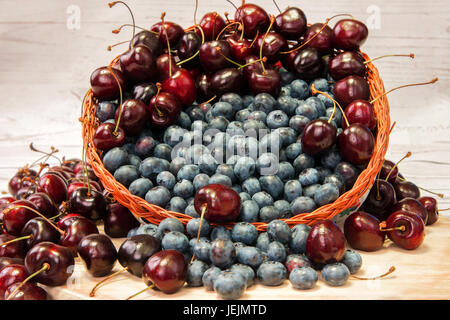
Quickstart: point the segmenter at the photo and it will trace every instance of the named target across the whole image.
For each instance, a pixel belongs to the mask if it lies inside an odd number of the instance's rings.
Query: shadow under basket
[[[352,189],[345,192],[335,202],[323,206],[309,213],[302,213],[287,219],[282,219],[291,227],[298,224],[306,224],[310,225],[317,221],[325,219],[332,219],[336,221],[343,220],[348,214],[357,209],[367,196],[383,163],[389,142],[390,126],[390,111],[387,96],[382,96],[373,103],[377,121],[377,133],[374,152],[365,170],[361,172]],[[114,176],[105,168],[102,162],[102,152],[94,147],[93,140],[94,134],[99,124],[96,114],[97,103],[90,89],[84,101],[82,119],[81,117],[82,127],[83,144],[86,151],[86,157],[96,175],[100,180],[107,191],[112,194],[117,201],[126,207],[138,218],[143,218],[151,223],[158,224],[165,218],[174,217],[186,224],[192,217],[181,213],[169,211],[163,208],[151,204],[139,197],[131,194],[127,188],[115,180]],[[369,83],[372,97],[377,97],[385,93],[384,85],[375,66],[371,63],[367,63],[367,79]],[[259,231],[265,231],[268,223],[259,222],[253,223]],[[111,62],[110,67],[118,61],[118,57]],[[227,223],[226,227],[231,228],[234,223]],[[370,60],[366,54],[362,53],[364,59]]]

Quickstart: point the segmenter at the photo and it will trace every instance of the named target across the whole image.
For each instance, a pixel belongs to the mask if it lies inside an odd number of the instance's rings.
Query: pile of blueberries
[[[311,95],[311,85],[332,97],[333,85],[325,76],[308,83],[281,67],[279,71],[283,84],[278,100],[266,93],[241,96],[235,93],[224,94],[216,104],[195,104],[181,112],[177,123],[164,130],[146,129],[137,136],[128,138],[124,146],[113,148],[104,154],[103,161],[105,168],[111,172],[117,181],[129,189],[131,193],[143,198],[149,203],[194,217],[199,217],[193,206],[193,198],[197,190],[208,184],[222,184],[230,187],[240,194],[242,202],[241,213],[238,220],[246,222],[266,222],[312,211],[319,207],[333,202],[344,192],[352,187],[364,166],[356,166],[344,161],[336,146],[319,156],[313,157],[303,152],[300,137],[305,126],[314,119],[332,119],[331,123],[341,132],[342,114],[338,109],[334,110],[333,101],[323,94]],[[118,106],[116,102],[100,102],[97,109],[97,117],[102,122],[114,122],[114,115]],[[126,92],[132,98],[139,99],[132,92]]]
[[[306,241],[310,230],[309,226],[301,224],[295,226],[291,229],[284,221],[274,220],[269,223],[266,232],[259,233],[253,224],[246,222],[239,222],[234,225],[231,231],[222,226],[213,228],[206,220],[200,225],[200,218],[191,219],[185,227],[177,218],[167,218],[158,225],[146,224],[131,230],[128,237],[140,234],[148,234],[161,240],[162,249],[167,250],[171,249],[180,251],[189,262],[186,279],[188,287],[198,287],[203,286],[210,291],[214,290],[222,299],[238,299],[244,294],[245,290],[257,282],[267,286],[279,286],[288,278],[293,288],[306,290],[313,288],[318,280],[318,274],[317,270],[321,270],[322,279],[330,286],[344,286],[351,274],[356,273],[360,269],[362,262],[361,256],[356,251],[347,250],[342,260],[333,264],[319,265],[312,263],[306,255]],[[197,241],[197,234],[200,228],[200,237]]]

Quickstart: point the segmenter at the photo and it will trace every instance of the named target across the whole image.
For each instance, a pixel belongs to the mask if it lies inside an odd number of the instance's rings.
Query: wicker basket
[[[323,206],[310,213],[303,213],[283,220],[291,226],[298,224],[311,224],[318,220],[342,217],[359,207],[369,192],[382,165],[388,147],[390,128],[390,113],[388,99],[384,96],[374,102],[374,109],[377,119],[377,134],[374,152],[366,169],[361,172],[352,189],[341,195],[334,203]],[[169,211],[152,204],[137,196],[131,194],[129,190],[115,180],[113,176],[103,165],[100,151],[94,148],[93,139],[95,131],[99,124],[96,114],[96,104],[91,90],[85,97],[82,118],[82,132],[84,147],[86,151],[86,156],[94,172],[98,176],[106,190],[112,194],[117,201],[126,207],[138,218],[144,218],[152,223],[158,224],[162,220],[168,217],[174,217],[186,224],[192,217],[180,213]],[[383,83],[375,66],[371,63],[367,63],[368,80],[372,97],[377,97],[386,92]],[[259,231],[266,231],[267,223],[254,223]],[[111,66],[118,62],[118,57],[111,62]],[[369,60],[368,56],[362,52],[364,59]],[[231,228],[234,223],[228,223],[226,227]]]

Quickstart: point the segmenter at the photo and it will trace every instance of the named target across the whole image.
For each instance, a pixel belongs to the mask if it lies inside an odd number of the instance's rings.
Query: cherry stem
[[[281,12],[281,10],[279,6],[276,1],[277,0],[273,0],[273,2],[279,12],[280,14]]]
[[[275,18],[272,14],[270,17],[270,24],[263,38],[261,43],[259,55],[261,60],[263,57],[263,49],[267,36],[271,29],[275,21]],[[266,74],[266,70],[264,64],[265,63],[261,61],[261,64],[263,72],[261,72],[265,75]]]
[[[159,34],[157,32],[150,30],[148,30],[142,27],[131,24],[124,24],[122,25],[116,29],[112,30],[112,33],[116,34],[120,33],[123,28],[126,27],[134,27],[141,30],[150,32],[155,34]]]
[[[379,230],[383,232],[394,231],[398,230],[403,232],[404,231],[406,230],[406,227],[403,225],[397,227],[387,228],[386,229],[386,224],[387,223],[383,222],[379,224]]]
[[[381,56],[368,60],[365,61],[364,64],[367,64],[380,59],[387,57],[411,57],[409,58],[414,59],[415,57],[414,53],[409,53],[411,54],[390,54]]]
[[[261,61],[265,63],[266,61],[267,63],[267,57],[263,57],[262,59],[258,59],[248,63],[239,67],[238,70],[239,70],[248,66],[252,64],[257,63]]]
[[[335,115],[336,107],[337,106],[340,110],[347,126],[347,127],[350,126],[350,125],[343,109],[337,101],[327,93],[316,89],[314,84],[312,84],[311,87],[311,93],[314,95],[318,93],[323,95],[333,101],[334,107],[333,112],[330,117],[328,121],[329,124]]]
[[[194,15],[194,25],[197,25],[197,21],[196,19],[198,8],[199,5],[198,0],[195,0],[195,4]]]
[[[164,33],[166,37],[168,50],[169,60],[169,76],[172,77],[172,71],[171,52],[170,43],[166,28],[164,19],[166,14],[164,11],[161,15],[162,26]]]
[[[242,65],[234,61],[223,54],[221,49],[218,45],[217,47],[215,47],[219,54],[223,57],[229,62],[239,67],[240,68],[242,68]]]
[[[130,300],[139,295],[155,287],[155,286],[152,282],[152,284],[148,286],[144,289],[128,297],[126,300]]]
[[[242,25],[241,22],[233,22],[229,24],[225,27],[225,28],[221,30],[216,38],[216,40],[219,40],[220,38],[229,27],[233,27],[231,26],[237,25],[241,26],[241,30],[242,29]]]
[[[117,132],[119,128],[120,122],[122,117],[123,109],[123,94],[121,85],[119,80],[117,76],[113,70],[114,69],[109,66],[107,67],[110,73],[112,74],[118,85],[119,89],[120,98],[120,102],[119,106],[120,110],[117,121],[116,126],[113,132],[113,135],[117,136],[118,133]]]
[[[155,95],[155,101],[156,101],[156,100],[159,95],[161,91],[162,86],[161,85],[159,82],[157,84],[156,82],[157,92]],[[155,102],[155,106],[154,107],[160,117],[162,117],[164,115],[158,108],[156,104],[156,102]]]
[[[50,157],[51,157],[55,158],[62,166],[62,160],[57,157],[54,154],[59,152],[59,150],[52,146],[51,145],[51,149],[50,153],[45,152],[37,149],[35,148],[33,143],[34,142],[30,143],[29,147],[31,151],[43,154],[45,155],[39,159],[32,164],[32,166],[35,165],[36,162],[40,161],[45,158],[44,164],[45,163],[46,163]]]
[[[48,219],[53,220],[61,216],[62,215],[64,215],[66,213],[65,210],[66,209],[62,210],[61,211],[61,212],[54,216]]]
[[[445,208],[447,209],[442,209],[438,210],[438,212],[445,211],[449,211],[450,209],[450,208]]]
[[[201,232],[202,223],[204,219],[204,216],[207,210],[207,204],[205,204],[202,206],[202,210],[200,218],[200,222],[197,234],[196,243],[197,244],[198,244]],[[194,252],[190,261],[191,264],[194,261],[195,257],[195,252]]]
[[[89,294],[90,297],[94,297],[97,290],[102,284],[123,272],[128,271],[128,267],[124,267],[124,268],[108,276],[99,282],[94,286]]]
[[[200,48],[195,54],[188,58],[184,60],[177,63],[175,64],[178,66],[190,61],[196,57],[198,54],[199,56]],[[200,32],[202,37],[202,44],[204,44],[205,40],[204,32],[202,27],[200,25],[196,25],[195,24],[194,29],[196,28],[201,31]]]
[[[23,240],[29,239],[33,237],[31,233],[30,235],[19,237],[8,241],[2,244],[0,244],[0,247],[7,246],[9,244]]]
[[[45,271],[50,269],[50,264],[46,263],[44,263],[42,267],[38,270],[26,278],[14,291],[10,294],[6,300],[9,300],[15,296],[16,294],[26,283],[39,274]]]
[[[123,41],[112,45],[109,45],[107,48],[108,51],[111,51],[113,47],[124,44],[129,43],[131,42],[129,40],[125,40],[127,41]]]
[[[114,5],[115,5],[119,3],[125,6],[128,10],[131,16],[132,20],[133,31],[132,34],[132,40],[135,36],[136,27],[135,24],[135,19],[133,13],[131,9],[125,2],[121,1],[115,1],[108,4],[111,9]],[[133,48],[133,44],[131,44],[131,48]]]
[[[231,4],[234,8],[236,10],[238,10],[237,6],[231,1],[230,0],[226,0],[227,2]]]
[[[321,33],[331,20],[337,17],[342,16],[349,16],[353,18],[354,17],[350,14],[339,14],[337,15],[330,17],[332,18],[327,18],[325,22],[317,33],[315,34],[309,39],[298,47],[285,52],[279,52],[282,54],[289,54],[293,52],[297,51],[306,45],[310,42]]]
[[[84,182],[87,186],[88,192],[88,196],[91,196],[91,187],[90,180],[88,175],[87,164],[86,158],[87,152],[86,148],[83,145],[82,152],[82,159],[83,171],[85,182]]]
[[[254,44],[259,36],[259,30],[257,30],[256,34],[249,47],[252,48]]]
[[[444,198],[444,194],[440,193],[437,193],[421,187],[419,186],[417,186],[419,189],[435,195],[442,199]],[[401,180],[402,181],[406,181],[408,180],[403,178],[399,176],[397,178]]]
[[[224,15],[227,21],[227,24],[230,24],[231,22],[229,19],[229,13],[228,12],[224,12]]]
[[[60,234],[64,235],[65,233],[64,231],[59,228],[51,221],[46,217],[36,210],[30,207],[23,205],[15,205],[15,206],[8,208],[6,208],[3,212],[4,215],[9,213],[11,210],[16,209],[22,208],[27,209],[31,211],[36,214],[42,218],[58,231]]]
[[[216,94],[215,96],[214,96],[208,100],[200,104],[200,105],[204,105],[211,102],[218,97],[217,96]]]
[[[218,14],[216,13],[218,12],[214,12],[214,16],[213,27],[213,32],[212,37],[214,40],[215,36],[215,31],[217,19]]]
[[[391,134],[396,124],[396,122],[395,120],[391,126],[389,133],[390,134]]]
[[[374,280],[379,279],[385,277],[390,274],[394,272],[397,269],[393,266],[391,266],[389,270],[385,273],[381,275],[374,277],[367,278],[363,277],[360,277],[353,275],[350,276],[352,277],[359,280]]]
[[[410,152],[408,152],[405,156],[398,161],[391,169],[386,177],[385,181],[389,181],[388,180],[390,176],[394,170],[394,169],[398,167],[398,166],[404,159],[408,158],[413,154]]]
[[[399,89],[413,86],[417,86],[433,84],[438,81],[438,78],[435,78],[430,81],[421,83],[409,84],[400,86],[392,89],[382,94],[370,102],[372,104],[379,99],[394,91]]]

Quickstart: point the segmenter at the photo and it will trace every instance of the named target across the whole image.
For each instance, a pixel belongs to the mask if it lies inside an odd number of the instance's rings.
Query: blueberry
[[[188,287],[199,287],[203,285],[202,278],[204,274],[208,268],[208,266],[205,262],[198,260],[194,260],[188,265],[187,272],[186,280]]]
[[[172,153],[172,146],[171,148],[168,144],[162,143],[161,143],[157,145],[153,151],[153,155],[158,158],[164,159],[168,161],[171,161],[172,157],[171,155]]]
[[[189,198],[189,197],[193,196],[194,192],[194,187],[191,181],[184,179],[182,179],[174,185],[173,190],[173,195],[181,197],[185,199]]]
[[[197,242],[196,238],[193,238],[194,241],[193,252],[195,255],[196,259],[197,259],[209,264],[211,262],[210,260],[211,242],[207,239],[201,239]]]
[[[162,239],[162,235],[159,231],[158,226],[154,224],[148,223],[149,224],[144,224],[137,228],[135,235],[143,234],[150,235],[158,239]]]
[[[327,109],[326,114],[327,117],[329,112],[328,109],[333,109],[334,105],[334,103],[332,99],[331,98],[335,99],[334,98],[334,95],[330,92],[325,92],[326,94],[330,96],[329,98],[328,96],[321,94],[317,95],[317,98],[322,101],[322,102]],[[331,116],[332,112],[332,110],[330,114]],[[337,108],[336,110],[338,110]]]
[[[231,136],[227,143],[227,153],[230,154],[244,156],[245,154],[245,136],[243,135],[234,135],[232,136]]]
[[[292,90],[290,86],[291,85],[284,85],[283,87],[282,85],[280,92],[280,96],[287,96],[292,98],[291,95]]]
[[[142,176],[147,178],[154,179],[155,179],[158,174],[163,171],[168,171],[170,168],[170,163],[166,160],[153,157],[149,157],[149,158],[144,159],[141,163],[139,170]]]
[[[263,222],[269,222],[275,219],[280,219],[281,217],[281,213],[275,206],[271,205],[270,206],[266,206],[261,208],[259,214],[259,220]]]
[[[247,288],[251,287],[254,283],[255,279],[255,273],[253,269],[250,266],[238,263],[233,265],[230,269],[231,272],[238,273],[242,275],[245,278],[246,282],[246,288]]]
[[[262,251],[265,252],[267,252],[268,247],[270,243],[270,240],[268,235],[267,232],[263,232],[259,234],[259,235],[256,242],[256,247]]]
[[[263,191],[265,191],[271,195],[273,199],[278,199],[282,196],[284,189],[284,185],[282,181],[278,176],[274,175],[267,175],[265,176],[261,176],[259,179],[260,184]]]
[[[314,84],[315,89],[319,91],[325,92],[329,91],[329,84],[327,79],[322,78],[318,78],[311,82],[310,89]]]
[[[287,201],[291,202],[295,199],[301,196],[302,196],[302,186],[299,180],[290,180],[285,183],[284,188],[284,196]]]
[[[342,117],[343,119],[342,112],[338,109],[334,110],[334,108],[332,107],[330,107],[326,109],[325,117],[326,117],[329,119],[333,113],[334,111],[334,115],[332,119],[336,124],[339,128],[342,124]]]
[[[307,103],[306,101],[300,101],[295,111],[296,115],[300,115],[306,117],[311,121],[316,119],[319,117],[319,113],[315,106],[312,105]]]
[[[185,179],[191,181],[193,181],[196,175],[197,176],[200,172],[200,170],[198,166],[193,164],[189,164],[180,168],[180,169],[177,173],[177,179],[180,180]]]
[[[133,181],[137,180],[140,176],[139,170],[134,166],[130,165],[126,165],[119,167],[114,173],[114,178],[120,183],[126,187],[130,187],[129,186]]]
[[[237,112],[236,112],[235,116],[235,120],[238,121],[245,122],[243,121],[247,120],[252,111],[246,108],[247,109],[243,109]]]
[[[239,299],[243,294],[246,288],[246,281],[243,275],[240,273],[228,271],[222,271],[216,278],[214,282],[214,290],[222,299],[233,300]]]
[[[248,135],[251,135],[256,137],[260,137],[266,133],[267,131],[267,127],[265,123],[265,122],[257,120],[252,119],[248,119],[243,122],[243,128],[244,132]]]
[[[130,164],[129,163],[129,156],[127,152],[122,148],[117,147],[107,151],[103,157],[103,162],[104,166],[109,172],[114,173],[119,167]]]
[[[165,219],[161,221],[158,227],[160,234],[164,235],[169,232],[173,231],[177,231],[181,233],[183,233],[185,229],[183,223],[179,220],[175,218],[165,218]]]
[[[236,183],[236,177],[234,173],[233,166],[232,166],[228,164],[219,164],[216,169],[216,173],[228,176],[234,184],[235,181]]]
[[[306,252],[306,243],[309,232],[309,230],[305,230],[295,229],[292,231],[292,235],[290,240],[289,245],[290,248],[292,253],[302,254]]]
[[[298,138],[298,133],[293,129],[289,127],[281,127],[276,129],[273,133],[277,134],[279,136],[281,147],[286,147],[290,145],[291,144],[296,142]]]
[[[188,114],[184,112],[180,112],[177,122],[178,123],[176,124],[185,129],[189,129],[191,125],[191,120]]]
[[[234,112],[233,107],[230,103],[222,101],[216,103],[212,106],[211,111],[213,117],[224,116],[227,120],[231,121],[233,120]]]
[[[279,69],[279,71],[281,79],[282,85],[285,85],[291,83],[296,77],[294,73],[289,71],[282,67],[282,68]]]
[[[328,184],[330,183],[335,185],[338,189],[340,194],[342,194],[345,190],[345,185],[343,180],[341,176],[336,174],[331,174],[327,176],[326,176],[323,181],[323,184]]]
[[[338,262],[338,263],[329,264],[325,265],[321,271],[322,277],[327,284],[331,286],[340,286],[344,285],[347,281],[350,275],[350,272],[346,265]]]
[[[242,98],[243,103],[244,107],[248,107],[249,105],[253,103],[254,99],[254,96],[252,95],[244,95]]]
[[[291,95],[293,98],[304,99],[308,97],[309,95],[309,88],[308,84],[304,81],[299,79],[292,81],[290,85],[291,91]]]
[[[351,189],[356,181],[359,175],[359,169],[355,166],[347,162],[340,162],[335,168],[334,173],[341,177],[344,182],[346,189]]]
[[[271,241],[267,249],[267,257],[268,261],[273,261],[284,262],[286,258],[286,250],[283,244],[277,241]]]
[[[221,239],[220,238],[213,241],[211,245],[210,258],[212,264],[220,268],[228,268],[233,264],[236,257],[236,250],[231,240]]]
[[[280,149],[282,148],[282,143],[280,135],[276,132],[274,131],[272,132],[267,134],[260,138],[259,143],[259,151],[261,155],[266,152],[271,152],[275,154],[278,154]]]
[[[173,158],[170,164],[169,169],[172,174],[177,175],[179,170],[187,164],[187,162],[185,158],[183,157],[176,157],[174,158]]]
[[[307,168],[301,172],[299,176],[299,180],[303,187],[306,187],[310,185],[316,184],[318,183],[320,178],[319,175],[318,171],[314,168]]]
[[[281,219],[282,218],[290,218],[292,215],[290,204],[288,201],[284,200],[278,200],[274,202],[274,207],[279,211]]]
[[[311,267],[311,262],[308,257],[304,254],[291,254],[286,257],[285,265],[288,270],[288,272],[292,272],[293,269],[297,267]]]
[[[175,196],[171,198],[168,207],[166,208],[170,211],[182,213],[184,213],[185,208],[187,207],[187,203],[183,198]]]
[[[231,240],[231,234],[230,230],[229,230],[223,226],[218,226],[214,228],[213,228],[210,235],[211,241],[213,241],[217,239],[230,240]]]
[[[341,162],[342,158],[342,157],[339,151],[333,149],[328,151],[322,155],[320,160],[322,165],[327,168],[332,170]]]
[[[190,118],[192,122],[196,121],[197,120],[205,120],[205,115],[203,111],[200,107],[196,106],[193,106],[187,109],[186,108],[186,112]]]
[[[247,222],[258,222],[259,207],[257,203],[255,201],[251,200],[247,200],[243,201],[241,199],[241,207],[240,212],[238,217],[238,221]]]
[[[209,182],[211,184],[221,184],[230,187],[233,185],[231,180],[228,176],[221,174],[217,174],[217,173],[210,177]]]
[[[167,233],[163,236],[161,243],[162,248],[165,250],[169,250],[171,249],[179,251],[183,253],[186,252],[189,248],[189,241],[187,237],[183,233],[176,231],[172,231]]]
[[[243,100],[238,94],[234,93],[227,93],[223,95],[222,95],[220,99],[221,102],[226,102],[232,105],[233,111],[234,112],[236,112],[242,109],[244,106]]]
[[[129,154],[128,156],[128,160],[129,164],[135,166],[137,168],[139,168],[142,161],[141,158],[136,155],[132,154]]]
[[[231,237],[232,241],[237,242],[241,242],[247,245],[254,245],[258,236],[258,232],[255,226],[250,223],[246,222],[237,222],[233,227],[231,233]]]
[[[212,156],[208,154],[205,154],[200,157],[198,162],[198,166],[201,172],[210,175],[214,174],[218,165],[216,159]]]
[[[200,229],[200,236],[205,237],[209,235],[211,228],[210,224],[205,220],[204,219],[201,223],[201,230],[200,227],[200,223],[201,219],[199,218],[190,219],[186,226],[186,230],[188,234],[192,237],[197,237],[199,229]]]
[[[249,246],[245,246],[241,248],[240,248],[237,253],[237,261],[242,264],[247,265],[251,267],[256,269],[257,268],[262,264],[264,260],[264,256],[262,251],[259,249],[255,247]]]
[[[317,111],[319,116],[325,116],[326,112],[326,108],[322,101],[319,98],[315,97],[310,97],[305,100],[305,102],[308,104],[314,107]]]
[[[285,150],[287,159],[292,161],[293,160],[297,158],[302,152],[302,146],[300,142],[298,142],[288,145]]]
[[[303,195],[306,197],[314,198],[314,195],[319,187],[322,186],[319,184],[315,184],[308,186],[303,189]]]
[[[108,101],[102,101],[104,102],[100,102],[97,106],[96,115],[100,122],[102,123],[110,119],[114,119],[117,107],[118,107],[116,103]]]
[[[295,199],[291,202],[291,210],[293,215],[297,215],[303,213],[309,213],[315,210],[316,209],[316,205],[313,199],[306,197],[302,196]]]
[[[361,255],[357,252],[353,250],[346,250],[346,251],[343,258],[341,262],[346,265],[350,272],[350,274],[354,274],[360,270],[362,264],[362,260]]]
[[[289,278],[290,282],[294,288],[303,290],[312,289],[315,285],[318,279],[318,277],[317,273],[313,268],[309,267],[297,267],[293,269],[289,275]]]
[[[323,183],[325,178],[332,173],[330,169],[324,167],[318,166],[320,167],[316,167],[317,172],[318,170],[319,176],[319,183]]]
[[[199,190],[201,188],[209,184],[210,177],[207,174],[201,173],[197,175],[196,175],[194,179],[193,180],[193,184],[195,192]]]
[[[146,158],[152,155],[155,148],[158,143],[153,137],[149,136],[145,136],[140,138],[139,139],[136,143],[135,148],[136,155],[137,155],[142,158]]]
[[[173,125],[169,127],[168,127],[164,133],[163,138],[163,142],[168,145],[172,147],[176,146],[178,143],[182,142],[184,134],[189,131],[177,125]]]
[[[221,116],[217,116],[212,119],[211,120],[208,125],[208,129],[216,129],[220,131],[225,132],[228,126],[229,122],[225,117]]]
[[[299,231],[303,231],[308,232],[311,230],[311,227],[305,224],[298,224],[296,225],[290,230],[294,233]]]
[[[135,180],[129,185],[129,190],[131,194],[144,198],[148,191],[152,188],[153,188],[153,184],[150,179],[144,178],[139,178]]]
[[[204,287],[209,291],[213,291],[214,289],[214,283],[217,277],[221,272],[221,269],[217,267],[213,266],[211,267],[205,271],[202,277],[202,282]]]
[[[254,174],[256,165],[255,162],[252,158],[246,157],[242,157],[237,160],[237,161],[234,167],[234,172],[236,176],[239,180],[243,181],[249,178]]]
[[[266,261],[261,264],[257,270],[257,275],[258,279],[263,285],[270,286],[277,286],[282,284],[287,275],[287,271],[283,264],[279,262],[273,261]]]
[[[242,192],[242,188],[241,186],[236,184],[237,185],[234,185],[230,188],[233,189],[237,194],[238,192],[238,194]]]
[[[271,129],[276,129],[281,127],[285,127],[289,125],[289,118],[287,114],[281,110],[274,110],[268,114],[266,120],[267,126]]]
[[[267,226],[267,233],[271,241],[276,241],[285,244],[289,243],[289,242],[291,238],[291,230],[287,223],[281,220],[272,220]]]
[[[267,114],[262,111],[258,110],[256,111],[254,111],[249,114],[247,119],[255,120],[260,121],[266,123]]]
[[[168,189],[168,190],[172,190],[176,182],[176,178],[175,177],[171,172],[167,171],[162,171],[157,175],[156,180],[157,185],[162,186]]]
[[[264,191],[263,191],[255,193],[252,197],[252,201],[253,200],[258,204],[259,208],[262,208],[266,206],[270,206],[273,205],[274,201],[271,195]]]
[[[284,161],[279,163],[279,168],[277,173],[276,174],[283,182],[294,178],[295,174],[295,170],[291,163],[287,162],[288,161]]]
[[[297,133],[301,134],[308,123],[312,121],[307,117],[303,115],[295,115],[291,117],[289,121],[289,127],[290,127],[296,131]]]
[[[184,213],[189,216],[195,218],[196,218],[200,217],[196,210],[195,209],[194,205],[192,204],[188,204],[188,206],[186,208]]]
[[[138,233],[136,233],[138,229],[138,227],[137,227],[130,229],[127,235],[127,238],[130,238],[136,235]]]
[[[278,103],[279,109],[289,116],[291,116],[295,114],[295,109],[297,108],[298,104],[297,100],[287,95],[281,95],[278,99]]]
[[[251,198],[250,194],[249,194],[245,192],[241,192],[240,194],[239,192],[239,195],[241,199],[241,203],[242,203],[247,200],[251,200]]]
[[[314,195],[314,200],[318,206],[322,206],[333,202],[339,197],[339,191],[336,185],[335,185],[331,183],[326,183],[317,189]]]
[[[230,135],[243,135],[244,133],[243,127],[243,123],[239,121],[232,121],[228,124],[226,132],[227,133]]]
[[[277,156],[273,153],[269,152],[265,153],[262,153],[259,157],[256,162],[256,169],[257,173],[263,175],[267,174],[276,173],[278,170],[278,165],[279,161]]]
[[[315,164],[314,158],[306,154],[302,153],[294,160],[293,164],[295,171],[296,169],[296,174],[299,174],[304,170],[308,168],[312,168],[316,165]]]
[[[260,110],[266,113],[267,114],[273,110],[274,110],[277,104],[277,102],[274,97],[267,93],[260,93],[255,96],[253,103],[254,110]]]

